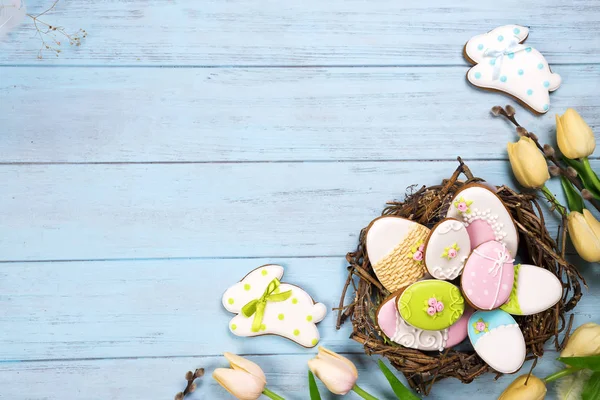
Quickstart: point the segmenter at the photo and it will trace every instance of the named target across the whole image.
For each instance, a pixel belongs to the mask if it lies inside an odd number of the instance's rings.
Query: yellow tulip
[[[583,209],[583,214],[573,210],[568,216],[567,223],[569,235],[579,255],[585,260],[589,262],[600,262],[600,223],[587,209]]]
[[[547,391],[546,387],[543,381],[535,376],[531,374],[527,380],[528,375],[521,375],[514,380],[505,390],[497,400],[543,400]],[[528,383],[525,385],[525,380]]]
[[[231,368],[217,368],[213,373],[213,378],[232,395],[241,400],[256,400],[261,396],[266,386],[266,378],[261,368],[256,364],[244,358],[231,353],[224,353],[225,358],[230,362]]]
[[[340,395],[344,395],[354,388],[358,377],[358,373],[356,368],[352,362],[346,358],[336,353],[319,346],[319,351],[316,357],[308,361],[309,368],[325,385],[330,392]]]
[[[574,109],[569,108],[562,116],[556,115],[557,143],[563,155],[570,159],[575,159],[587,157],[593,153],[596,145],[594,135],[590,127]]]
[[[593,323],[587,323],[578,327],[571,335],[565,347],[559,356],[563,357],[580,357],[600,355],[600,325]]]
[[[523,136],[517,143],[508,143],[507,148],[508,153],[513,172],[515,176],[521,185],[528,188],[541,188],[550,177],[545,158],[531,138]]]

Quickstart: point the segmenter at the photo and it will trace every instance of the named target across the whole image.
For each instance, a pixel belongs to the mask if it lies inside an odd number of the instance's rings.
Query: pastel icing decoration
[[[491,311],[477,311],[469,318],[468,327],[468,336],[477,354],[491,367],[497,371],[503,373],[512,373],[518,370],[522,365],[525,359],[526,352],[525,341],[521,329],[511,315],[502,310],[499,309]]]
[[[429,233],[429,229],[413,221],[398,217],[387,216],[375,219],[370,225],[367,232],[366,243],[368,256],[374,271],[381,284],[390,292],[394,292],[415,282],[423,276],[426,270],[423,261],[424,243]]]
[[[469,315],[464,315],[454,324],[447,329],[439,330],[425,330],[413,327],[406,322],[400,315],[397,309],[397,295],[393,295],[384,300],[377,312],[377,323],[384,334],[392,341],[405,347],[410,348],[427,351],[441,351],[445,348],[453,346],[463,341],[467,336],[467,327]]]
[[[549,110],[550,98],[549,93],[559,88],[561,81],[560,75],[552,72],[544,56],[538,51],[530,46],[523,44],[527,37],[529,32],[528,28],[516,25],[507,25],[496,28],[489,32],[474,37],[467,42],[464,49],[464,53],[468,61],[475,65],[467,72],[467,78],[470,83],[478,87],[504,92],[514,97],[538,113],[543,114]]]
[[[509,252],[514,255],[517,253],[518,245],[518,233],[514,221],[512,217],[500,198],[486,186],[475,184],[471,184],[466,186],[457,192],[451,203],[447,213],[447,218],[455,218],[463,221],[469,235],[472,249],[483,243],[494,240],[505,244]]]
[[[399,312],[402,318],[409,324],[417,328],[428,330],[442,330],[448,328],[459,320],[464,311],[465,303],[464,299],[459,289],[454,285],[448,282],[440,280],[422,280],[411,285],[402,292],[399,297],[397,302]]]
[[[519,264],[514,266],[514,282],[508,302],[499,307],[510,314],[517,315],[532,315],[546,310],[554,306],[561,299],[563,291],[562,285],[558,278],[549,271],[536,266],[524,264]]]
[[[461,284],[464,296],[471,305],[477,309],[484,310],[490,310],[498,308],[509,299],[513,287],[514,277],[514,260],[504,244],[496,241],[491,241],[482,244],[473,250],[466,262],[461,280]]]
[[[466,228],[462,222],[455,219],[445,219],[432,228],[426,242],[424,257],[425,266],[430,274],[435,278],[445,280],[452,280],[461,274],[466,260],[471,252],[470,238]]]
[[[229,323],[230,330],[234,335],[248,337],[272,334],[287,338],[305,347],[313,347],[319,342],[320,337],[316,324],[324,319],[326,312],[326,306],[321,303],[315,303],[311,296],[302,289],[294,285],[280,282],[285,269],[279,265],[264,265],[252,271],[239,282],[227,289],[222,298],[222,304],[228,311],[237,314]]]

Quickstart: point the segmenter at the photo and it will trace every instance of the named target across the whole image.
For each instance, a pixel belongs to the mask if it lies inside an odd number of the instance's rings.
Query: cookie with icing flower
[[[424,243],[429,233],[429,228],[410,220],[393,216],[384,216],[373,220],[367,229],[366,240],[366,250],[373,269],[380,283],[390,292],[395,292],[415,282],[424,276],[426,270],[423,261]]]
[[[441,351],[445,348],[448,348],[460,343],[467,337],[467,324],[472,311],[465,311],[462,317],[455,323],[446,329],[440,330],[425,330],[413,327],[406,322],[400,315],[397,309],[397,298],[398,294],[393,294],[383,301],[376,313],[376,318],[377,324],[382,332],[393,342],[409,348],[427,351]]]
[[[428,237],[425,242],[424,261],[426,267],[428,271],[434,278],[444,280],[452,280],[461,274],[466,260],[471,252],[471,247],[469,235],[464,224],[460,221],[452,218],[448,218],[441,221],[432,228]]]
[[[465,306],[465,301],[458,287],[446,281],[432,279],[430,280],[424,280],[414,283],[407,288],[398,296],[397,305],[400,316],[409,324],[414,327],[425,330],[442,330],[448,328],[454,324],[460,319],[464,312]]]
[[[483,243],[494,240],[505,244],[511,255],[517,254],[519,237],[515,223],[510,213],[500,198],[486,186],[478,184],[467,184],[457,192],[451,202],[446,217],[459,219],[463,222],[469,235],[472,250]]]
[[[477,354],[491,367],[497,371],[503,373],[512,373],[518,370],[523,365],[526,354],[526,349],[524,337],[520,328],[512,316],[502,310],[499,309],[491,311],[477,311],[470,317],[468,325],[468,336]]]
[[[558,89],[561,83],[560,75],[553,73],[544,56],[534,48],[522,43],[528,38],[529,28],[519,25],[506,25],[494,29],[489,32],[475,36],[468,41],[464,47],[464,56],[470,63],[475,64],[467,73],[467,80],[476,87],[507,93],[535,112],[542,114],[548,112],[550,105],[550,98],[549,93]]]
[[[326,312],[326,306],[321,303],[316,303],[309,294],[300,287],[287,283],[280,282],[285,269],[279,265],[264,265],[252,271],[241,280],[230,287],[224,294],[222,298],[222,304],[227,311],[237,314],[229,323],[229,329],[234,335],[248,337],[266,335],[275,335],[284,337],[308,348],[316,346],[319,341],[320,337],[316,324],[324,319]]]

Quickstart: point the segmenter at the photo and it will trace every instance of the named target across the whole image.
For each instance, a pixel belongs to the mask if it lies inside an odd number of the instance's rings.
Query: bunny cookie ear
[[[486,61],[486,52],[502,50],[516,43],[522,43],[527,39],[529,32],[529,28],[519,25],[506,25],[494,29],[486,33],[478,35],[470,39],[465,46],[464,53],[468,60],[473,63],[478,63]]]
[[[281,280],[284,272],[283,266],[271,264],[264,265],[252,271],[248,274],[239,282],[227,289],[222,298],[222,304],[229,312],[236,313],[241,312],[242,307],[250,301],[261,296],[269,284],[274,279]]]

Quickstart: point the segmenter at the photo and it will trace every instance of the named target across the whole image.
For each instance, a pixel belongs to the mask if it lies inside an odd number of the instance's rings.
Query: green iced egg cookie
[[[464,299],[459,289],[454,285],[446,281],[436,280],[422,280],[411,285],[398,297],[398,309],[403,319],[409,324],[417,328],[428,330],[442,330],[449,327],[459,320],[464,311]]]

